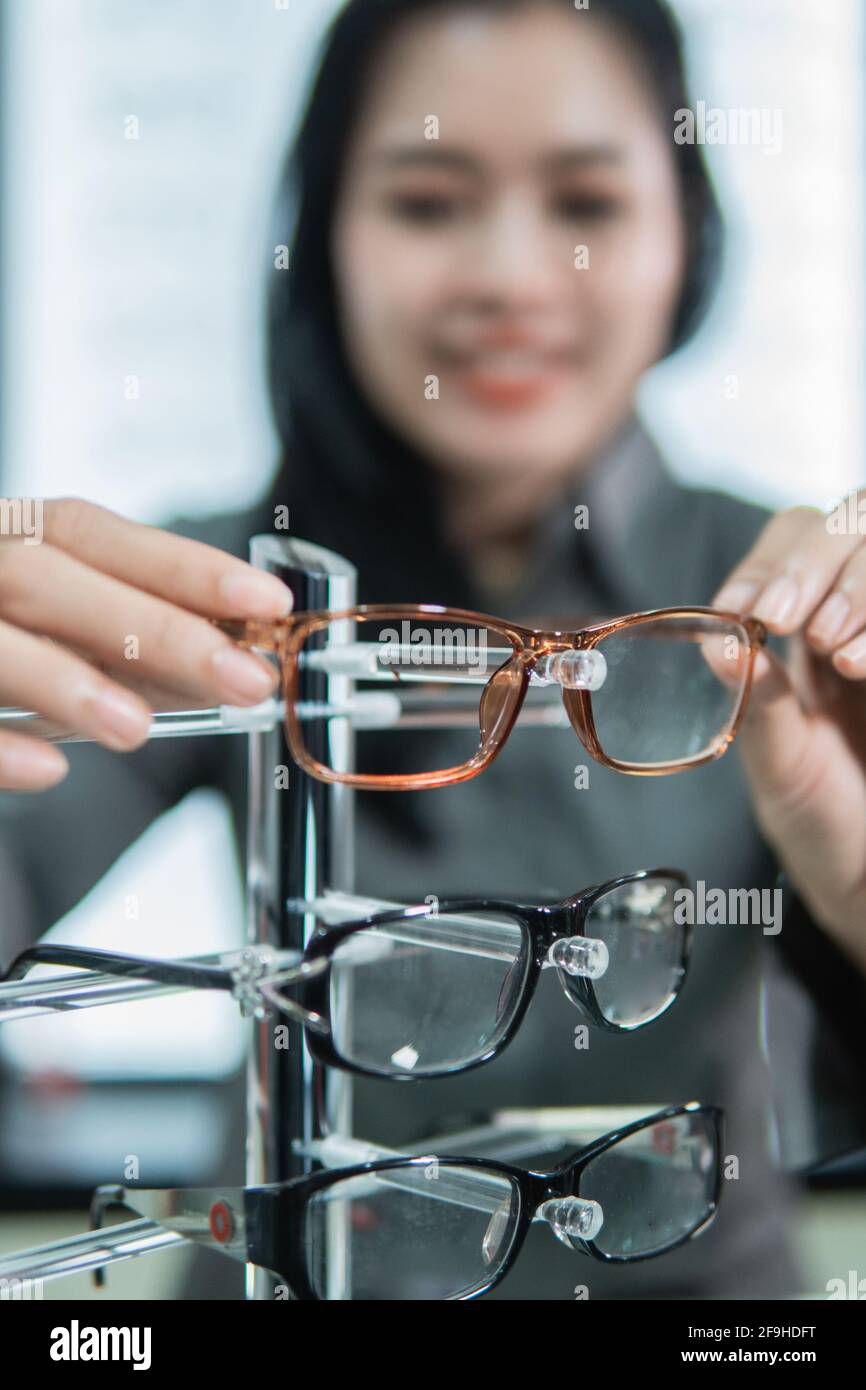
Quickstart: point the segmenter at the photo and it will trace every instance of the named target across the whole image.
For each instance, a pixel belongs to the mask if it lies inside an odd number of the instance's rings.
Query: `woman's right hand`
[[[45,500],[37,536],[0,536],[0,705],[29,708],[113,750],[130,751],[147,739],[153,709],[216,704],[252,705],[268,697],[276,682],[276,673],[264,659],[240,649],[206,620],[212,617],[279,618],[291,611],[291,593],[279,580],[215,548],[128,520],[88,501],[65,499]],[[69,767],[61,748],[35,737],[0,729],[0,789],[43,790],[61,781]]]

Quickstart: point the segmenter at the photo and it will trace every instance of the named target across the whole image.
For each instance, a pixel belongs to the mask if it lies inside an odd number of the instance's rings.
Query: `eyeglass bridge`
[[[603,940],[581,936],[557,938],[549,948],[547,959],[550,964],[570,975],[583,977],[594,980],[601,978],[609,968],[610,958],[608,947]]]
[[[601,1206],[596,1200],[572,1196],[547,1200],[538,1209],[537,1215],[547,1221],[556,1237],[570,1249],[574,1249],[574,1241],[586,1242],[594,1239],[602,1228],[604,1218]]]
[[[565,690],[598,691],[604,683],[607,675],[607,665],[604,655],[597,649],[585,649],[569,648],[564,650],[546,651],[535,660],[530,673],[530,683],[536,685],[558,685]]]

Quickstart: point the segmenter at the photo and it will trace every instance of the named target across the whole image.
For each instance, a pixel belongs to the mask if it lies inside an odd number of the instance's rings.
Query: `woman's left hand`
[[[829,515],[804,507],[776,514],[716,595],[714,606],[760,617],[771,632],[790,638],[786,664],[766,650],[757,655],[751,701],[738,739],[760,827],[811,915],[866,972],[866,490],[848,499]]]

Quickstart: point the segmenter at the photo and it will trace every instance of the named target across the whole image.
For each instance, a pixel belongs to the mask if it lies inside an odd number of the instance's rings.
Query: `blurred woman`
[[[290,269],[274,271],[269,329],[271,390],[285,451],[271,497],[252,511],[168,536],[75,503],[49,507],[44,547],[13,547],[18,577],[1,599],[6,702],[39,707],[118,749],[141,743],[154,699],[261,699],[269,674],[202,621],[208,615],[272,616],[286,610],[286,596],[242,565],[187,538],[242,556],[250,533],[272,527],[275,506],[289,505],[293,533],[342,553],[359,567],[359,601],[449,603],[544,626],[656,607],[708,603],[759,616],[795,649],[790,672],[772,655],[761,655],[741,753],[682,777],[630,779],[593,765],[588,791],[574,785],[579,749],[571,732],[518,730],[488,773],[459,787],[409,796],[358,795],[358,889],[409,902],[456,892],[527,898],[566,893],[634,868],[676,863],[714,887],[770,887],[781,864],[798,891],[796,938],[846,1014],[863,999],[866,796],[861,716],[866,657],[866,557],[859,536],[830,536],[822,516],[804,508],[773,518],[733,498],[674,485],[634,411],[641,376],[695,333],[716,286],[722,223],[698,148],[673,142],[674,112],[688,105],[678,34],[659,0],[597,0],[586,10],[567,0],[350,0],[330,29],[302,127],[285,170],[280,241],[291,234]],[[504,1057],[463,1078],[398,1087],[356,1082],[356,1131],[394,1145],[438,1131],[445,1120],[507,1106],[711,1101],[728,1110],[729,1180],[719,1221],[702,1239],[645,1266],[586,1269],[541,1230],[498,1296],[571,1298],[578,1282],[594,1297],[770,1297],[798,1291],[787,1228],[791,1192],[768,1156],[768,1082],[758,1034],[760,930],[699,926],[690,981],[678,1006],[639,1037],[593,1035],[588,1051],[575,1050],[574,1025],[551,980]],[[152,745],[125,759],[76,749],[74,775],[25,810],[10,810],[4,843],[22,895],[5,937],[30,938],[62,914],[157,813],[202,782],[225,787],[241,815],[243,749],[193,740],[183,747]],[[64,774],[61,751],[2,736],[0,774],[6,786],[46,785]],[[120,632],[143,633],[136,693],[120,658]],[[848,1134],[863,1122],[862,1099],[839,1092]],[[401,763],[400,736],[382,742],[382,757]],[[71,810],[85,796],[92,813],[83,827]],[[588,507],[589,529],[574,529],[575,506]]]

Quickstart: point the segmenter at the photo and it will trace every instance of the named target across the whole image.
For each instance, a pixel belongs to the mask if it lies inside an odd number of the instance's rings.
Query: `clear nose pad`
[[[550,947],[547,958],[550,964],[569,975],[596,980],[602,977],[609,968],[610,960],[609,951],[605,942],[599,939],[580,936],[558,938]]]
[[[479,704],[479,719],[482,744],[489,747],[496,746],[502,742],[513,715],[515,703],[519,701],[524,669],[518,657],[513,657],[497,670],[484,687]]]
[[[508,970],[502,982],[497,1001],[496,1023],[500,1025],[504,1018],[511,1016],[516,1002],[523,988],[525,970],[523,958],[519,956]]]
[[[603,1212],[600,1204],[594,1200],[573,1196],[545,1201],[539,1208],[537,1214],[548,1222],[554,1234],[570,1249],[575,1249],[574,1241],[591,1241],[597,1236],[603,1225]]]
[[[604,683],[607,675],[607,664],[604,656],[598,649],[582,650],[573,649],[565,651],[550,652],[538,658],[533,667],[530,679],[532,684],[548,685],[555,684],[566,690],[598,691]]]
[[[509,1229],[511,1221],[512,1201],[510,1197],[502,1202],[494,1211],[487,1226],[482,1242],[482,1255],[485,1265],[490,1266],[496,1262]]]

